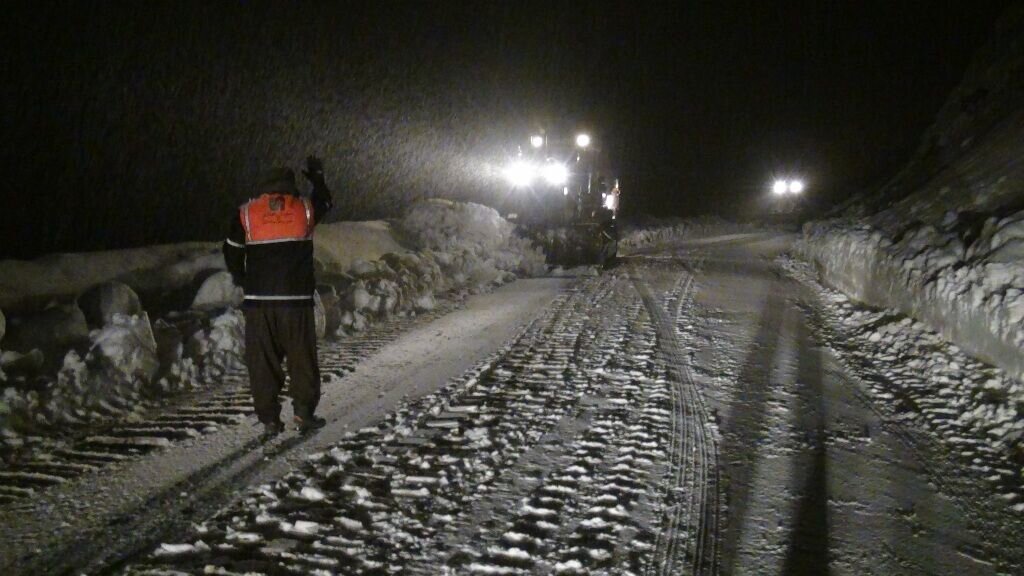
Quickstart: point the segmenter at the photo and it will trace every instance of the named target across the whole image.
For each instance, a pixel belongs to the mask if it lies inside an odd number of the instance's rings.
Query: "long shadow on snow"
[[[798,375],[799,395],[797,405],[803,413],[797,415],[797,424],[806,431],[811,448],[809,458],[799,457],[795,459],[794,478],[804,478],[804,483],[796,506],[791,537],[783,566],[783,574],[797,576],[830,574],[828,553],[829,549],[830,529],[828,513],[828,455],[825,440],[825,402],[821,351],[815,346],[805,322],[801,321],[799,325],[799,364]]]
[[[727,523],[723,545],[726,574],[734,574],[745,522],[751,498],[752,483],[757,475],[759,445],[765,441],[768,411],[767,402],[771,385],[772,369],[781,334],[786,302],[776,289],[771,289],[763,306],[758,330],[738,378],[739,385],[729,421],[723,427],[723,436],[720,454],[726,463],[725,471],[728,483],[726,494],[728,510]]]

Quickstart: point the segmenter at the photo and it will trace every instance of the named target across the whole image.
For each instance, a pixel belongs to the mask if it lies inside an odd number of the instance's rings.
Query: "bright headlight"
[[[522,160],[516,160],[511,163],[505,168],[504,173],[505,177],[510,184],[515,187],[527,187],[532,183],[536,175],[536,170],[534,166],[527,162]]]
[[[542,175],[546,182],[553,186],[559,186],[563,185],[568,181],[569,173],[567,167],[563,164],[555,162],[548,162],[542,169]]]
[[[591,142],[591,138],[587,133],[582,133],[577,135],[575,141],[577,146],[581,148],[585,148],[589,146]]]
[[[544,143],[544,139],[542,135],[534,135],[529,138],[532,148],[541,148]]]
[[[609,210],[616,210],[618,206],[618,197],[614,194],[609,194],[605,196],[603,203],[604,207]]]
[[[787,193],[789,189],[789,182],[785,180],[776,180],[773,185],[772,190],[774,194],[779,195],[783,195]]]
[[[797,194],[801,193],[804,189],[804,183],[800,180],[793,180],[789,182],[788,190],[790,193]]]

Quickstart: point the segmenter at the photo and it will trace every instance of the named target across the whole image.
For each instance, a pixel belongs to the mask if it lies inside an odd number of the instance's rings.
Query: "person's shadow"
[[[769,403],[772,393],[774,365],[787,322],[797,313],[778,292],[772,291],[765,302],[756,337],[740,372],[737,402],[726,425],[721,454],[728,459],[728,528],[724,540],[725,574],[737,574],[740,567],[739,556],[744,537],[744,528],[752,503],[759,498],[753,491],[759,468],[761,445],[777,441],[768,434]],[[810,449],[795,456],[792,475],[800,489],[791,518],[791,531],[780,573],[787,576],[829,576],[828,457],[825,442],[825,421],[822,352],[815,344],[803,317],[797,317],[798,358],[796,424],[804,433]]]
[[[799,576],[808,575],[820,576],[830,574],[829,561],[830,532],[828,492],[828,455],[826,441],[826,417],[821,349],[816,346],[805,323],[801,321],[799,331],[799,361],[798,382],[800,386],[797,421],[809,436],[810,452],[807,456],[795,460],[794,478],[803,478],[803,484],[796,506],[793,522],[793,527],[783,566],[782,574]]]
[[[768,406],[773,368],[783,328],[787,303],[774,289],[769,294],[763,305],[757,332],[737,379],[739,386],[731,413],[725,425],[720,454],[725,458],[727,483],[726,494],[728,511],[727,528],[723,541],[723,554],[727,575],[736,573],[750,505],[757,496],[751,492],[760,467],[760,452],[762,443],[773,441],[767,435]]]

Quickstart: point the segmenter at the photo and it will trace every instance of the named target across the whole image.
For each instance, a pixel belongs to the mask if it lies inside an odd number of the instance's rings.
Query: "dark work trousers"
[[[297,307],[254,307],[245,309],[246,331],[246,359],[255,411],[260,422],[264,424],[279,422],[281,407],[279,396],[285,382],[285,376],[281,361],[287,359],[290,380],[289,389],[294,412],[298,416],[307,419],[313,416],[320,398],[321,379],[317,361],[314,311],[312,306]]]

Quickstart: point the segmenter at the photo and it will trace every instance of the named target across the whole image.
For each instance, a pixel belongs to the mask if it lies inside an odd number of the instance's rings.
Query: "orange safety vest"
[[[247,245],[309,240],[312,238],[314,223],[313,207],[308,199],[290,194],[274,193],[266,193],[252,200],[240,207],[240,217],[246,236]]]

